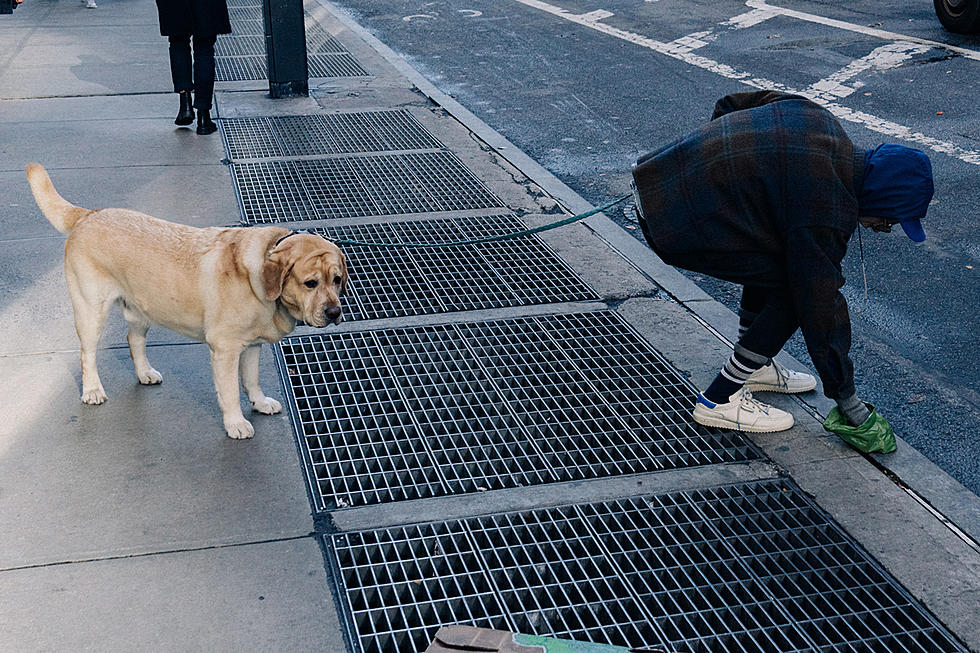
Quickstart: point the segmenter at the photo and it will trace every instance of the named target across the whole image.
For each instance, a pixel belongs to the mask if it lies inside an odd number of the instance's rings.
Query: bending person
[[[849,239],[858,224],[882,233],[899,223],[914,242],[926,239],[921,224],[934,191],[930,161],[922,151],[888,143],[867,151],[856,149],[836,119],[827,110],[805,98],[770,90],[729,95],[717,102],[710,123],[638,161],[632,176],[641,225],[649,245],[668,264],[743,285],[739,339],[733,354],[712,383],[697,397],[693,417],[700,424],[753,432],[777,432],[793,426],[793,415],[753,399],[751,391],[804,392],[816,387],[814,376],[785,369],[772,359],[799,328],[828,397],[836,400],[835,422],[824,425],[847,440],[848,429],[870,428],[877,422],[892,433],[883,418],[857,397],[850,352],[851,336],[848,308],[840,289],[844,283],[841,265]]]

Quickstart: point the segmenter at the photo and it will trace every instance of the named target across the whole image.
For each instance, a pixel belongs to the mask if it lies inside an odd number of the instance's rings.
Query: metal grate
[[[231,21],[232,33],[233,36],[259,36],[264,37],[264,20],[261,15],[261,10],[259,6],[260,13],[258,19],[239,19]],[[248,10],[252,8],[243,8],[242,9]]]
[[[347,77],[368,76],[368,73],[350,53],[338,54],[315,54],[308,54],[308,73],[310,77],[318,78],[335,77]]]
[[[317,510],[339,507],[630,473],[759,457],[757,451],[739,434],[696,426],[689,415],[695,393],[648,343],[614,313],[602,312],[341,334],[285,338],[277,350],[291,396],[289,400]],[[609,367],[611,361],[571,353],[589,346],[620,348],[641,369],[645,360],[650,378],[669,376],[657,405],[615,406],[590,380],[590,367]],[[644,414],[669,427],[672,437],[656,436],[629,427],[620,413]]]
[[[247,222],[274,222],[284,220],[308,220],[313,214],[313,210],[290,162],[270,161],[248,165],[232,165],[234,177],[242,205],[242,210]]]
[[[265,55],[259,56],[215,57],[216,70],[215,79],[220,82],[239,81],[260,80],[266,78],[266,64]]]
[[[421,213],[502,207],[503,203],[450,152],[424,152],[389,155],[273,162],[240,162],[232,164],[234,177],[242,203],[244,223],[253,223]],[[284,207],[280,214],[271,209],[277,206]]]
[[[264,21],[263,14],[261,5],[257,6],[229,6],[228,11],[230,20],[234,22],[246,20],[257,21]]]
[[[409,248],[383,248],[344,245],[350,279],[344,308],[348,319],[372,319],[499,307],[598,299],[597,295],[538,237],[532,236],[514,240],[430,250]],[[335,227],[314,230],[331,239],[342,238],[372,242],[444,242],[522,230],[526,227],[513,213],[488,216]]]
[[[310,53],[348,53],[349,51],[333,36],[329,34],[313,19],[308,16],[306,24],[306,30],[307,48]]]
[[[841,651],[966,652],[965,648],[791,481],[778,479],[716,488],[384,529],[327,536],[357,647],[364,653],[413,653],[424,649],[440,625],[461,623],[624,646],[662,647],[674,651]]]
[[[224,36],[217,38],[215,46],[215,55],[217,58],[235,56],[265,56],[265,51],[264,38],[259,36]]]
[[[236,160],[269,157],[286,157],[350,153],[437,149],[444,148],[443,144],[435,138],[406,110],[273,117],[227,119],[222,121],[229,158]]]

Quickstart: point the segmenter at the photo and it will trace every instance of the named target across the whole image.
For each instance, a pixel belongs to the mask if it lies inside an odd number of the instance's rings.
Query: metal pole
[[[303,0],[263,0],[263,9],[270,94],[271,98],[279,98],[309,95]]]

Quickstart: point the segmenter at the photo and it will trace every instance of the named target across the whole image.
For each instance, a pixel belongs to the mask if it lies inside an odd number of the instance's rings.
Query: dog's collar
[[[301,229],[303,230],[293,231],[277,240],[271,249],[275,249],[282,242],[286,239],[292,236],[300,234],[311,234],[314,233],[306,229]]]

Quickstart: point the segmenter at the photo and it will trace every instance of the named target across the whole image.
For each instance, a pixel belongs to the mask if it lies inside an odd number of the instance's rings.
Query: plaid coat
[[[841,266],[848,241],[857,224],[858,200],[864,173],[864,152],[855,148],[838,122],[827,110],[804,98],[772,90],[728,95],[717,103],[710,123],[637,161],[633,175],[643,231],[651,247],[668,264],[741,284],[786,289],[793,298],[796,317],[828,398],[847,397],[854,393],[853,365],[849,358],[850,324],[846,301],[839,291],[844,282]]]

